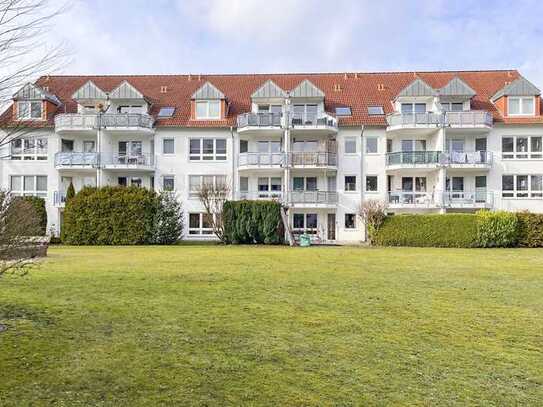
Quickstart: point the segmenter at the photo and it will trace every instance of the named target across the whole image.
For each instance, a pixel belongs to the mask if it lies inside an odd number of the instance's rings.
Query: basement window
[[[373,116],[378,115],[382,115],[384,114],[384,110],[382,106],[368,106],[368,115]]]
[[[175,109],[174,107],[164,107],[160,108],[158,115],[159,118],[168,118],[173,116]]]
[[[350,116],[352,115],[351,108],[347,106],[343,106],[345,107],[336,107],[335,112],[336,112],[336,116]]]

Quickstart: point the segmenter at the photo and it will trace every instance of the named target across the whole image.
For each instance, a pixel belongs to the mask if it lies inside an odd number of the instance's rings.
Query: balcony
[[[280,152],[278,153],[240,153],[238,166],[240,170],[277,169],[279,169],[283,167],[286,161],[285,153]]]
[[[55,117],[55,130],[57,133],[76,132],[81,131],[86,132],[93,131],[99,128],[118,131],[141,131],[145,133],[149,133],[153,131],[154,120],[151,115],[135,113],[119,113],[87,114],[69,113],[71,114],[60,114]]]
[[[109,170],[129,170],[150,171],[154,171],[154,156],[146,153],[134,154],[104,153],[100,154],[100,161],[103,168]]]
[[[272,200],[282,202],[283,196],[282,191],[240,191],[236,194],[239,200]]]
[[[59,170],[66,169],[88,169],[95,170],[98,166],[98,153],[92,152],[88,153],[80,152],[59,152],[55,154],[55,168]]]
[[[334,152],[291,152],[288,156],[288,164],[294,168],[325,168],[336,169],[337,165],[337,154]]]
[[[97,128],[98,118],[98,114],[85,114],[69,113],[67,114],[59,114],[55,116],[55,132],[60,134],[68,132],[92,132]]]
[[[237,117],[238,134],[269,135],[278,135],[282,134],[282,114],[280,113],[260,112],[262,113],[246,113],[242,114]]]
[[[452,112],[445,112],[445,123],[454,133],[454,129],[461,129],[464,133],[466,130],[481,131],[486,131],[492,128],[493,124],[493,119],[492,114],[486,111],[466,111]]]
[[[399,192],[389,192],[387,199],[389,208],[394,209],[434,209],[440,206],[433,193],[406,191],[408,192],[403,191]]]
[[[465,191],[448,191],[443,194],[443,207],[455,209],[475,209],[492,208],[494,200],[493,194],[484,189],[473,192]]]
[[[66,202],[66,192],[62,191],[54,191],[53,198],[53,206],[56,207],[64,207]]]
[[[386,153],[386,166],[389,170],[409,168],[418,169],[434,169],[438,167],[441,154],[441,151],[406,151],[402,152]]]
[[[483,169],[487,170],[491,168],[493,160],[493,156],[491,152],[486,151],[468,152],[460,152],[452,151],[444,154],[443,162],[447,164],[450,168],[465,169]]]
[[[338,200],[338,195],[336,191],[291,191],[288,195],[287,203],[294,206],[299,208],[306,207],[336,207]]]
[[[392,113],[387,116],[387,132],[395,132],[401,130],[405,130],[411,133],[421,135],[429,134],[437,130],[443,123],[444,118],[442,114],[429,112],[425,112],[423,113]]]
[[[337,119],[329,114],[301,113],[291,112],[289,123],[290,121],[291,132],[294,134],[306,134],[304,133],[328,135],[337,133],[338,127]]]

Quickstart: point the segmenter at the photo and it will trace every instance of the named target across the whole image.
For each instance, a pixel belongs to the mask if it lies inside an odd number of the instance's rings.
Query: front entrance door
[[[329,213],[327,216],[327,240],[331,241],[336,240],[336,214],[334,213]]]

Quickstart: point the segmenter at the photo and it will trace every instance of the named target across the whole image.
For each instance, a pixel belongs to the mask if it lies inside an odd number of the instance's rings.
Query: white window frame
[[[283,184],[283,180],[281,176],[258,176],[257,179],[257,194],[258,198],[279,198],[282,196]],[[267,191],[260,191],[259,189],[260,185],[265,185],[260,183],[261,178],[267,180]],[[272,190],[272,185],[279,185],[280,189],[278,190]],[[279,180],[279,184],[272,183],[272,179]]]
[[[35,196],[40,197],[46,199],[47,197],[47,186],[48,182],[47,175],[33,175],[26,174],[22,175],[10,175],[10,192],[15,196]],[[26,190],[25,188],[24,181],[25,177],[34,177],[33,184],[34,185],[33,189]],[[37,187],[38,186],[37,181],[38,177],[44,177],[46,181],[46,190],[38,190]],[[20,178],[21,188],[20,190],[16,190],[12,189],[13,181],[15,177]]]
[[[532,177],[542,177],[543,174],[503,174],[501,182],[501,193],[502,199],[536,199],[540,200],[543,199],[543,190],[532,190]],[[513,190],[503,190],[503,177],[512,175],[513,179]],[[523,190],[517,188],[518,177],[527,177],[527,189]]]
[[[227,176],[224,174],[210,174],[204,175],[195,174],[188,175],[188,181],[189,197],[193,198],[197,198],[199,193],[200,188],[204,185],[204,178],[212,178],[213,187],[216,188],[219,186],[218,180],[222,180],[224,184],[228,185],[227,184]],[[196,180],[194,179],[198,179],[197,185],[191,181]],[[196,186],[196,188],[192,187]]]
[[[197,120],[221,120],[221,100],[196,100],[195,103],[195,116]],[[211,110],[210,107],[213,104],[218,106],[218,111],[216,116],[212,116],[210,113]],[[205,115],[201,116],[198,115],[198,105],[205,105]]]
[[[344,216],[344,230],[349,231],[356,230],[358,226],[357,217],[356,213],[345,213]],[[354,226],[352,227],[347,227],[346,223],[347,217],[348,215],[352,215],[354,218]]]
[[[507,112],[508,116],[534,116],[535,114],[535,108],[536,104],[535,101],[535,97],[531,96],[526,97],[518,96],[508,96],[507,101]],[[519,104],[519,113],[511,113],[510,110],[510,104],[512,100],[518,100]],[[529,112],[525,112],[524,109],[524,100],[531,100],[532,102],[532,110]]]
[[[312,213],[314,212],[308,213],[304,213],[298,212],[293,214],[292,221],[292,231],[297,234],[301,233],[312,234],[316,234],[318,233],[319,225],[319,218],[318,213]],[[294,216],[297,215],[303,215],[303,226],[304,227],[300,228],[295,227],[294,222]],[[315,228],[308,228],[307,225],[308,224],[307,219],[309,215],[315,215],[317,223]]]
[[[356,193],[357,191],[357,182],[358,177],[355,175],[350,174],[346,174],[344,177],[344,192],[349,193]],[[346,178],[349,177],[353,177],[355,178],[354,189],[347,189],[347,185]]]
[[[194,162],[208,162],[217,161],[222,162],[227,160],[228,146],[227,139],[222,137],[218,138],[208,138],[204,137],[200,138],[193,138],[188,139],[188,147],[189,161]],[[203,149],[204,140],[213,140],[213,152],[204,154]],[[191,141],[199,139],[199,152],[193,154],[190,150]],[[225,146],[225,153],[217,153],[217,140],[224,140]]]
[[[34,101],[18,101],[17,104],[17,116],[18,120],[43,120],[43,103],[40,99],[40,101],[32,100]],[[38,117],[32,117],[32,105],[35,104],[39,104],[40,106],[40,116]],[[20,113],[24,110],[20,108],[23,105],[27,105],[26,109],[26,113],[23,117]]]
[[[162,177],[161,190],[164,191],[175,191],[176,189],[176,184],[175,180],[176,180],[174,175],[163,175]],[[164,187],[164,183],[166,179],[172,179],[173,181],[173,189],[165,189]]]
[[[345,155],[353,155],[357,154],[357,137],[351,136],[349,137],[345,137],[344,142],[344,150]],[[347,151],[347,145],[349,144],[353,145],[351,144],[354,143],[354,151]]]
[[[162,151],[163,155],[167,155],[172,156],[170,155],[175,155],[175,138],[173,137],[164,137],[162,140]],[[165,152],[165,142],[167,141],[171,141],[173,145],[173,152]]]
[[[203,220],[204,216],[207,216],[207,213],[201,212],[191,212],[189,213],[188,226],[188,234],[192,236],[208,236],[213,235],[213,231],[212,227],[206,228],[203,227]],[[199,224],[197,228],[191,227],[190,225],[190,221],[191,215],[198,215],[199,217]]]
[[[504,160],[543,160],[543,135],[505,135],[501,137],[501,142],[500,146],[502,158]],[[513,152],[503,152],[503,139],[507,138],[513,138]],[[527,151],[523,152],[521,151],[517,151],[517,138],[527,138]],[[542,150],[540,151],[532,151],[532,138],[541,138]]]
[[[378,175],[374,174],[368,174],[365,176],[364,189],[366,193],[374,194],[379,192],[379,179]],[[368,190],[367,187],[367,181],[368,177],[374,177],[376,180],[376,189],[374,190]]]
[[[379,137],[377,136],[370,136],[365,138],[365,150],[364,150],[366,155],[375,155],[379,154]],[[368,141],[370,140],[375,140],[376,146],[376,151],[374,152],[369,152],[368,149]]]
[[[21,160],[26,161],[33,160],[44,161],[48,159],[48,138],[41,136],[36,136],[32,137],[22,137],[11,140],[10,145],[10,160]],[[45,140],[45,148],[38,148],[38,140]],[[33,146],[31,147],[25,146],[32,141]],[[20,142],[21,146],[16,148],[15,144]]]

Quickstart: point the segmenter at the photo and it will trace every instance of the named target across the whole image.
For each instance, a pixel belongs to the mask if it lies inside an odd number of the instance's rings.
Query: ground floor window
[[[189,235],[211,235],[213,232],[211,222],[208,213],[189,213]]]
[[[36,196],[44,198],[48,197],[47,196],[47,176],[39,175],[13,175],[10,179],[10,189],[13,194],[19,196]]]
[[[502,175],[502,198],[543,198],[543,175]]]
[[[298,233],[306,233],[313,234],[317,233],[318,217],[316,213],[294,213],[293,218],[293,232]]]
[[[174,176],[163,176],[162,178],[163,182],[162,189],[165,191],[173,191],[175,188],[175,182]]]
[[[345,213],[345,229],[355,229],[356,227],[356,215],[351,213],[347,213],[346,215]]]

